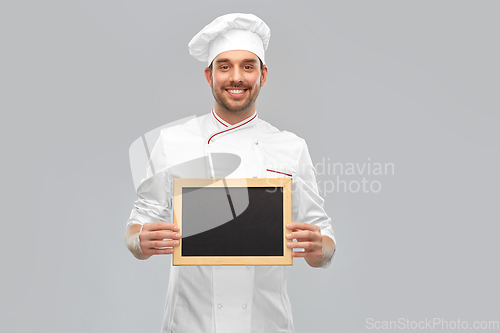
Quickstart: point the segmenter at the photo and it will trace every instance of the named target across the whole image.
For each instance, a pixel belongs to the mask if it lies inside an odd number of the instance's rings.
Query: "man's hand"
[[[304,249],[304,252],[292,252],[292,257],[303,257],[310,266],[315,267],[321,267],[330,259],[333,254],[335,246],[334,242],[330,237],[321,235],[319,226],[306,223],[293,222],[287,225],[287,228],[293,232],[285,236],[288,240],[296,239],[298,242],[290,242],[286,245],[293,250],[293,248],[300,248]]]
[[[156,223],[146,223],[143,225],[141,231],[141,225],[136,224],[129,227],[126,234],[126,242],[129,249],[138,259],[147,259],[153,255],[172,254],[173,252],[173,247],[179,246],[179,240],[182,236],[178,233],[179,227],[173,223],[158,222]]]

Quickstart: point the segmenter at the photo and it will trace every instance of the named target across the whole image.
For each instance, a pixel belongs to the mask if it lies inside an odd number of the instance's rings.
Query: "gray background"
[[[254,12],[269,24],[273,32],[267,55],[269,78],[257,103],[260,117],[307,140],[315,164],[325,158],[337,163],[394,162],[395,174],[365,177],[383,184],[380,193],[326,193],[326,209],[332,217],[339,247],[331,269],[311,269],[299,259],[289,271],[289,289],[297,332],[365,332],[366,320],[422,320],[436,317],[451,321],[500,320],[498,215],[499,125],[499,1],[255,1],[239,3],[232,1],[136,1],[5,1],[0,5],[2,146],[2,235],[1,331],[8,332],[159,332],[163,320],[170,256],[138,261],[126,250],[122,235],[135,198],[128,157],[129,144],[149,130],[183,117],[209,113],[213,99],[203,76],[203,64],[189,57],[186,44],[196,32],[217,16],[231,12]],[[333,180],[336,175],[320,175],[319,181]],[[361,174],[344,178],[361,181]]]

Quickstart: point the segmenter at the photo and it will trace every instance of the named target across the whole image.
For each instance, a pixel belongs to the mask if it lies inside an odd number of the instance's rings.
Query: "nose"
[[[243,81],[243,73],[241,69],[237,67],[234,67],[232,71],[232,75],[231,80],[236,83],[239,83]]]

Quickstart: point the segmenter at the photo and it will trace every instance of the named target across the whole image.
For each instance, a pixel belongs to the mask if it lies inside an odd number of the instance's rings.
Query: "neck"
[[[256,109],[255,107],[247,109],[243,111],[237,112],[229,111],[222,108],[216,103],[215,102],[214,109],[214,110],[218,116],[231,125],[237,124],[238,123],[244,120],[254,114]]]

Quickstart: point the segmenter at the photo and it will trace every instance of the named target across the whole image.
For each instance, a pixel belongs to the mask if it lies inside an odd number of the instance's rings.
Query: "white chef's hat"
[[[204,27],[201,31],[192,38],[188,45],[190,54],[196,59],[200,61],[207,61],[207,65],[210,65],[215,57],[222,52],[234,50],[244,50],[252,52],[258,56],[265,65],[264,51],[268,48],[270,37],[270,29],[265,22],[258,17],[252,14],[233,13],[221,16],[217,18],[209,24]]]

